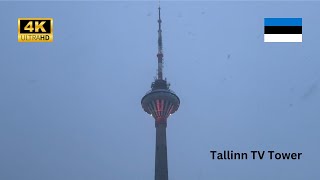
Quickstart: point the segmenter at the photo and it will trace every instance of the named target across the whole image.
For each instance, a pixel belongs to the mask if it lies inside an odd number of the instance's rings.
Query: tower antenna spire
[[[161,19],[161,15],[160,0],[159,0],[159,4],[158,11],[159,12],[158,23],[159,27],[158,28],[158,51],[157,55],[158,59],[158,75],[157,79],[158,79],[162,80],[163,78],[163,54],[162,37],[162,32],[161,25],[162,21]]]

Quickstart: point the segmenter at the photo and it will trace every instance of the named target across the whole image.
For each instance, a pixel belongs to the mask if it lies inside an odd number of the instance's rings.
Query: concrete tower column
[[[166,133],[166,125],[167,127],[166,119],[165,121],[155,122],[156,130],[156,142],[155,169],[155,180],[168,180],[168,171],[167,152]]]

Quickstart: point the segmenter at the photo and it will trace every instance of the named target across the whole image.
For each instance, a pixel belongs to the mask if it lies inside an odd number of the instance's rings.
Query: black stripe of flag
[[[265,26],[264,29],[264,34],[302,34],[302,26]]]

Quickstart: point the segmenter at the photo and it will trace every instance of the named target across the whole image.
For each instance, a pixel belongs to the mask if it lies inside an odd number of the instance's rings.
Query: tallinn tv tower
[[[167,122],[167,118],[172,114],[178,110],[180,103],[180,99],[173,91],[169,89],[170,84],[163,78],[163,58],[162,39],[162,35],[160,10],[160,6],[159,4],[158,33],[158,51],[157,56],[158,62],[157,77],[154,82],[152,82],[151,88],[142,99],[141,102],[142,108],[155,119],[156,135],[156,141],[155,164],[155,180],[168,180],[168,172],[167,151],[166,132]]]

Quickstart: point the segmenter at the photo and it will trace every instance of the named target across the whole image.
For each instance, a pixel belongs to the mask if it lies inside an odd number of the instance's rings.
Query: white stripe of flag
[[[264,34],[264,42],[302,42],[302,34]]]

